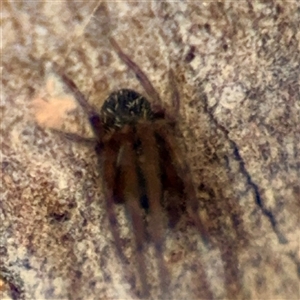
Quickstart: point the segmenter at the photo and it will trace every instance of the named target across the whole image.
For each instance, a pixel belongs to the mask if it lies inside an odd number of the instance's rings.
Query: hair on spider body
[[[138,93],[133,90],[129,89],[121,89],[110,94],[104,103],[101,109],[100,115],[105,125],[105,130],[114,129],[118,129],[122,128],[125,124],[134,125],[140,120],[144,120],[149,121],[153,120],[154,115],[151,109],[151,105],[147,99]]]
[[[169,226],[173,227],[178,223],[183,211],[187,211],[193,220],[205,243],[207,243],[207,234],[198,213],[198,203],[189,170],[181,155],[174,136],[174,126],[179,107],[179,95],[174,82],[173,74],[171,71],[173,111],[169,114],[164,109],[160,97],[145,74],[121,49],[115,40],[110,37],[110,42],[121,60],[134,72],[149,97],[150,102],[143,96],[131,89],[122,89],[111,93],[104,103],[99,113],[88,103],[73,81],[63,73],[58,72],[68,88],[72,91],[79,104],[84,110],[88,117],[96,139],[96,151],[102,171],[106,208],[111,231],[119,257],[126,262],[122,247],[117,218],[114,208],[114,204],[124,204],[132,225],[132,229],[136,248],[136,265],[142,289],[141,296],[147,296],[149,291],[144,253],[144,247],[148,234],[154,244],[162,290],[164,294],[168,286],[168,272],[163,257],[164,229],[167,220]],[[147,217],[147,225],[144,216],[146,211]]]

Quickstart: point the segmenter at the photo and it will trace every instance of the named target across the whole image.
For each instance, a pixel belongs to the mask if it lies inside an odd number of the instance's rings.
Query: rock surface
[[[104,100],[113,90],[128,87],[144,93],[138,81],[117,57],[108,41],[108,36],[113,36],[125,51],[144,70],[169,108],[171,92],[168,71],[173,70],[181,98],[180,116],[178,120],[178,141],[186,146],[185,158],[191,169],[201,208],[200,214],[206,220],[212,245],[208,251],[194,227],[190,226],[166,232],[166,248],[164,256],[171,275],[168,299],[299,299],[300,251],[299,227],[300,189],[299,185],[300,115],[299,63],[300,59],[300,6],[298,1],[233,2],[217,1],[110,2],[12,2],[2,3],[2,51],[1,150],[2,178],[0,212],[0,288],[5,298],[18,299],[130,299],[138,297],[139,284],[135,273],[131,230],[122,207],[118,207],[118,217],[124,242],[124,252],[131,262],[126,268],[118,260],[107,221],[99,170],[93,148],[70,141],[48,128],[50,118],[52,127],[87,134],[84,114],[78,108],[76,114],[62,112],[63,106],[52,106],[38,127],[29,104],[43,91],[56,91],[58,100],[65,100],[58,91],[58,84],[47,79],[51,74],[51,63],[55,62],[71,77],[93,105],[100,108]],[[146,258],[149,269],[150,298],[157,299],[161,297],[152,246],[147,244]],[[61,125],[61,115],[70,119],[71,127]]]

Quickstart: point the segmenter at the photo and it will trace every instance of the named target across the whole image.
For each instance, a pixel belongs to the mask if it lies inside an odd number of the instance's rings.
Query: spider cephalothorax
[[[140,120],[153,120],[154,115],[151,109],[151,105],[147,99],[138,93],[133,90],[127,89],[121,89],[110,94],[108,98],[105,101],[101,109],[100,115],[102,120],[105,125],[105,130],[114,129],[118,129],[122,128],[125,124],[134,125]]]
[[[167,224],[172,227],[176,225],[185,209],[189,214],[205,240],[207,236],[198,214],[198,203],[188,168],[181,155],[174,136],[174,127],[179,105],[179,95],[174,83],[172,71],[170,75],[173,84],[172,89],[173,113],[165,113],[160,97],[144,73],[120,48],[112,37],[110,41],[114,49],[122,60],[136,75],[149,97],[150,101],[135,91],[128,89],[122,89],[111,94],[104,103],[99,113],[90,105],[71,79],[63,73],[59,72],[66,85],[74,94],[77,100],[87,114],[96,139],[96,151],[101,167],[106,203],[106,208],[111,230],[118,254],[122,260],[126,260],[123,252],[118,223],[114,209],[114,204],[124,204],[131,222],[136,245],[136,256],[138,272],[141,282],[143,295],[147,295],[148,289],[145,260],[143,250],[148,233],[155,247],[162,288],[166,291],[168,274],[163,257],[163,229]],[[148,225],[145,224],[145,212],[148,217]]]

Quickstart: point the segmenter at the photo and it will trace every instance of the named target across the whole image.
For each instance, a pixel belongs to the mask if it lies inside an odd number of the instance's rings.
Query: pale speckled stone
[[[23,299],[132,299],[137,297],[132,285],[134,254],[129,241],[123,248],[132,265],[125,269],[116,257],[103,203],[103,195],[97,161],[92,148],[71,142],[46,129],[39,128],[34,122],[28,105],[36,93],[45,87],[46,78],[51,72],[51,61],[57,62],[74,80],[92,104],[99,108],[113,89],[128,87],[144,92],[132,73],[120,62],[106,39],[111,34],[148,75],[166,105],[170,104],[169,69],[173,69],[181,97],[178,136],[181,145],[186,144],[185,157],[191,169],[201,208],[200,213],[208,223],[213,248],[208,250],[204,247],[198,234],[193,228],[166,232],[166,248],[164,256],[171,274],[171,282],[168,296],[172,299],[211,298],[234,299],[299,299],[299,272],[300,260],[299,229],[300,167],[299,163],[300,139],[299,118],[300,4],[296,1],[273,1],[261,2],[219,1],[107,2],[95,10],[97,2],[62,2],[5,2],[2,6],[2,40],[3,87],[1,91],[1,149],[2,177],[0,211],[0,280],[4,280],[7,290],[9,281],[16,285]],[[153,250],[151,246],[146,250],[152,299],[160,298]],[[118,207],[117,212],[122,236],[131,240],[130,229],[123,207]],[[82,133],[88,133],[79,110],[80,122],[76,123]],[[257,204],[256,193],[260,195],[262,207]],[[268,214],[272,215],[276,227],[271,224]],[[12,297],[11,291],[5,290],[3,295]],[[79,118],[70,116],[71,123]]]

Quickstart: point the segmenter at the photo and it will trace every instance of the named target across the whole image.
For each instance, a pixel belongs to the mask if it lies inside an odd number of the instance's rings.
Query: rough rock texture
[[[131,262],[130,266],[122,266],[117,257],[106,217],[99,170],[92,147],[71,142],[48,128],[45,120],[43,129],[35,123],[29,104],[47,84],[46,79],[51,72],[51,62],[56,62],[76,83],[92,104],[100,108],[104,100],[111,91],[123,87],[129,87],[145,93],[134,76],[117,57],[107,39],[112,34],[124,50],[146,73],[168,106],[170,102],[169,70],[173,69],[181,98],[180,116],[178,120],[178,137],[180,145],[186,147],[185,158],[190,167],[201,207],[199,212],[206,223],[211,237],[210,250],[204,246],[198,233],[192,226],[183,226],[177,230],[166,232],[165,260],[171,274],[168,299],[299,299],[300,251],[299,247],[300,169],[299,157],[300,145],[299,67],[300,57],[300,5],[298,1],[237,1],[229,2],[223,1],[105,2],[19,2],[11,1],[2,3],[2,31],[1,146],[2,180],[0,210],[0,289],[4,298],[19,299],[130,299],[138,297],[139,281],[135,279],[136,275],[130,225],[124,215],[123,207],[119,207],[118,215],[124,239],[124,252]],[[157,299],[161,297],[152,246],[149,243],[146,255],[151,298]],[[80,132],[84,126],[84,115],[79,119],[71,114],[72,131]],[[58,128],[63,125],[58,121],[53,124]],[[56,113],[51,109],[48,118]],[[62,114],[57,106],[57,115]]]

